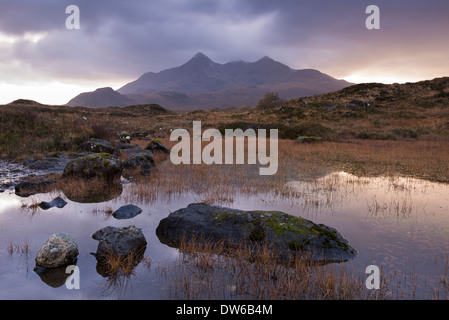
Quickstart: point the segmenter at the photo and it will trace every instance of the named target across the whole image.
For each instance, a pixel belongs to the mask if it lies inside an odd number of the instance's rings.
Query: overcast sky
[[[43,103],[64,104],[81,92],[108,86],[117,89],[148,71],[156,72],[183,64],[198,52],[202,52],[218,63],[240,60],[252,62],[268,56],[295,69],[314,68],[337,78],[357,82],[382,82],[387,83],[425,80],[449,75],[449,1],[445,0],[307,0],[129,0],[125,1],[87,0],[0,0],[0,103],[7,103],[19,98],[33,99]],[[380,30],[368,30],[364,24],[369,15],[365,12],[367,6],[373,4],[380,8]],[[80,11],[80,29],[66,29],[66,7],[70,5],[77,5]]]

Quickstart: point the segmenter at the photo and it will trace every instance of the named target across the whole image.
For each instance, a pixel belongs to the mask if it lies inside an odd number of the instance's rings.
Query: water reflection
[[[123,185],[119,182],[114,183],[107,183],[98,185],[94,185],[88,188],[77,188],[70,185],[66,185],[62,187],[62,191],[68,199],[74,202],[81,203],[98,203],[107,202],[114,199],[120,197],[123,191]]]
[[[70,277],[70,274],[66,273],[66,270],[67,266],[60,266],[62,267],[52,268],[48,268],[36,267],[35,266],[34,271],[40,278],[44,283],[51,287],[56,288],[60,287],[64,285],[68,277]],[[76,265],[78,260],[74,260],[71,264]]]
[[[133,224],[142,230],[148,242],[147,251],[151,252],[152,265],[156,267],[177,263],[178,251],[161,243],[155,231],[161,219],[167,217],[169,213],[209,197],[209,191],[187,192],[165,195],[161,192],[150,193],[155,197],[143,198],[148,192],[140,191],[135,184],[119,184],[108,190],[109,194],[91,195],[91,191],[73,195],[67,190],[68,204],[62,209],[54,208],[44,211],[36,207],[36,215],[22,214],[21,206],[53,199],[57,194],[40,194],[24,199],[18,197],[10,190],[0,193],[0,286],[7,290],[0,290],[0,298],[28,299],[38,292],[41,298],[46,299],[115,297],[160,299],[162,290],[168,286],[159,275],[149,275],[144,254],[129,259],[129,267],[114,272],[112,267],[99,262],[90,252],[96,252],[98,244],[90,235],[108,225],[121,228]],[[358,177],[342,172],[336,172],[312,181],[291,181],[287,185],[295,191],[294,197],[283,198],[273,194],[246,194],[235,191],[215,197],[211,201],[224,201],[216,204],[243,210],[277,210],[309,219],[318,224],[322,223],[340,231],[358,251],[359,255],[351,263],[354,272],[364,274],[366,266],[373,264],[397,275],[407,275],[413,270],[413,278],[417,297],[429,298],[429,292],[444,287],[443,279],[448,270],[449,242],[449,186],[417,179],[398,177],[380,177],[372,178]],[[80,251],[79,261],[82,291],[66,290],[63,286],[68,276],[65,271],[43,274],[31,272],[33,259],[25,261],[18,255],[9,255],[6,249],[10,242],[23,243],[25,239],[30,241],[30,256],[36,255],[39,245],[55,232],[67,232],[76,237]],[[141,214],[129,220],[109,219],[110,214],[95,214],[128,204],[138,205],[142,210]],[[17,285],[28,290],[17,290]]]

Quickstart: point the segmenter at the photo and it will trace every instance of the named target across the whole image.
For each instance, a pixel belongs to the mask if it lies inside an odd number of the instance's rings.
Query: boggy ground
[[[192,131],[192,121],[201,121],[202,129],[217,128],[224,134],[224,129],[270,128],[279,130],[279,158],[282,163],[287,163],[289,174],[297,178],[312,176],[317,172],[342,170],[359,175],[401,175],[417,177],[439,182],[449,182],[448,150],[449,144],[449,78],[441,78],[433,80],[400,85],[366,84],[355,85],[336,92],[284,101],[272,95],[265,96],[254,109],[244,106],[236,108],[179,112],[170,111],[156,104],[125,107],[91,108],[42,105],[30,100],[18,100],[0,107],[0,159],[19,161],[57,156],[62,153],[72,155],[79,152],[79,145],[92,137],[118,142],[119,134],[125,133],[133,138],[132,143],[144,146],[148,141],[143,139],[160,138],[165,145],[171,147],[175,143],[168,140],[173,129],[182,128]],[[311,136],[323,138],[320,143],[300,144],[293,141],[299,136]]]

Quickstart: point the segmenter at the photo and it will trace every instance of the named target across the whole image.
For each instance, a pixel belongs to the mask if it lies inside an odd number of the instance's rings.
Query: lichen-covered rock
[[[299,136],[296,140],[296,142],[301,143],[306,143],[321,142],[322,140],[322,138],[321,137],[309,136]]]
[[[267,244],[276,254],[281,261],[289,262],[297,256],[305,255],[314,261],[327,262],[346,261],[356,256],[357,252],[338,231],[322,224],[318,225],[309,220],[290,215],[279,211],[246,211],[207,205],[208,204],[191,204],[187,207],[171,213],[167,218],[161,220],[156,232],[161,242],[177,247],[183,239],[187,240],[194,239],[203,239],[207,241],[226,241],[230,246],[248,244],[261,246]]]
[[[109,141],[98,139],[91,138],[89,141],[82,143],[79,147],[80,150],[92,153],[108,153],[113,155],[118,156],[120,155],[120,151],[113,147],[113,146]]]
[[[63,266],[72,263],[77,257],[79,253],[78,247],[74,239],[70,234],[64,233],[58,233],[50,236],[43,246],[39,251],[36,257],[35,262],[37,267],[48,268],[55,268]]]
[[[63,177],[74,177],[86,179],[90,179],[96,177],[112,180],[120,178],[122,171],[122,166],[119,158],[108,153],[93,153],[95,154],[90,154],[71,160],[64,169]]]

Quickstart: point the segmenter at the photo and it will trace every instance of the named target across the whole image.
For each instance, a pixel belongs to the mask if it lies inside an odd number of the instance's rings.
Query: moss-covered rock
[[[126,171],[128,170],[132,170],[140,168],[142,176],[143,175],[149,175],[154,168],[155,170],[156,164],[153,158],[153,153],[150,151],[142,151],[130,157],[123,162],[122,166],[125,171],[124,172],[124,176],[126,177],[127,176]]]
[[[259,246],[266,244],[275,251],[279,259],[287,262],[299,255],[309,257],[314,261],[326,262],[345,261],[356,256],[357,252],[337,230],[321,224],[316,224],[309,220],[294,216],[278,211],[245,211],[215,206],[200,203],[198,204],[191,204],[187,207],[174,212],[160,222],[156,232],[161,242],[177,247],[183,239],[203,239],[209,241],[226,241],[231,245],[249,244]]]
[[[115,156],[108,153],[94,153],[75,158],[69,162],[64,169],[63,173],[63,177],[74,177],[86,179],[90,179],[96,177],[112,180],[121,178],[122,168],[120,160]]]
[[[151,141],[150,142],[145,149],[150,151],[154,153],[159,152],[165,153],[166,154],[170,154],[170,149],[163,145],[161,141],[159,139],[155,139]]]

